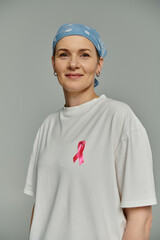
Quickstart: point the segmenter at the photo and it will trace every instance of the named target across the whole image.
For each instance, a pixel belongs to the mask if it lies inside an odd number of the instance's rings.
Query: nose
[[[81,67],[80,66],[80,64],[78,58],[76,56],[72,56],[69,60],[68,65],[70,69],[73,69]]]

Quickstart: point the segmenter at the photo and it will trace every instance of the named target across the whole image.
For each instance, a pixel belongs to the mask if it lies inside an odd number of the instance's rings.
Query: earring
[[[57,76],[56,72],[54,70],[54,76]]]
[[[99,77],[100,76],[100,72],[95,74],[97,75],[95,76]]]

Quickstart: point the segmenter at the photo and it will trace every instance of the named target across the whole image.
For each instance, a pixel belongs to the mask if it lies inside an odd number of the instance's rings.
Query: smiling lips
[[[84,75],[77,73],[69,73],[65,75],[69,78],[75,79],[80,77]]]

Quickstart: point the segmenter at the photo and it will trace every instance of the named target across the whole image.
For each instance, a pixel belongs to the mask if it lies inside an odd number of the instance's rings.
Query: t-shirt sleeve
[[[34,142],[31,155],[30,158],[28,169],[27,175],[26,178],[25,186],[23,192],[28,195],[36,197],[35,196],[36,191],[37,175],[37,164],[38,152],[39,138],[40,132],[40,128],[37,132]]]
[[[116,152],[116,156],[115,160],[116,168],[117,182],[119,190],[120,200],[120,204],[121,208],[130,207],[137,207],[157,204],[156,196],[154,179],[153,170],[153,164],[152,153],[150,144],[148,136],[146,130],[136,116],[134,116],[132,111],[133,119],[130,118],[130,125],[137,127],[131,128],[123,134],[120,142]],[[134,121],[136,121],[136,125],[134,125]]]

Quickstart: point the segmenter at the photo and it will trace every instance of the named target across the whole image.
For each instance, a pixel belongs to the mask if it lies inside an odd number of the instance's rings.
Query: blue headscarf
[[[63,24],[58,30],[55,37],[54,37],[52,49],[53,49],[53,56],[54,54],[54,50],[56,45],[59,40],[66,36],[75,35],[80,35],[85,37],[91,41],[94,45],[96,48],[98,52],[100,57],[105,57],[107,53],[107,51],[104,45],[100,36],[96,30],[88,26],[81,24]],[[95,77],[94,86],[95,88],[99,83],[99,82]]]

